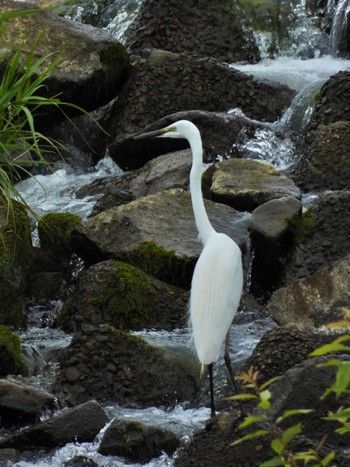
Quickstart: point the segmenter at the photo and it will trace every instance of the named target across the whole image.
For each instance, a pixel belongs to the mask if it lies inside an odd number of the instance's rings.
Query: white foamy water
[[[316,82],[326,81],[331,76],[339,71],[350,70],[350,60],[341,59],[328,56],[310,59],[302,59],[291,57],[282,56],[275,59],[265,59],[256,64],[231,64],[232,67],[246,73],[251,74],[257,78],[261,78],[271,80],[286,85],[292,89],[298,91]]]
[[[68,164],[48,175],[38,175],[24,180],[15,186],[23,197],[39,217],[47,213],[54,212],[68,212],[78,215],[84,220],[88,217],[99,196],[89,196],[81,199],[76,197],[76,190],[99,178],[122,174],[121,169],[114,163],[110,157],[104,157],[95,167],[88,171],[84,172],[71,168]]]

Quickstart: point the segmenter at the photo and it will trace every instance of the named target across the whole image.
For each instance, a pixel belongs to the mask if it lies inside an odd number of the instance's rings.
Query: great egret
[[[198,128],[190,121],[180,120],[164,128],[135,136],[136,139],[155,137],[183,138],[188,140],[192,153],[192,166],[190,174],[190,191],[195,221],[203,249],[194,269],[190,297],[190,321],[196,352],[202,367],[207,366],[210,380],[211,408],[211,417],[215,415],[213,372],[213,363],[218,360],[222,345],[226,337],[225,354],[225,360],[235,391],[238,392],[231,364],[229,352],[229,331],[240,301],[242,291],[243,279],[241,251],[235,242],[225,234],[216,232],[209,220],[204,205],[201,187],[201,180],[202,158],[203,153],[201,137]],[[240,406],[243,415],[242,406]]]

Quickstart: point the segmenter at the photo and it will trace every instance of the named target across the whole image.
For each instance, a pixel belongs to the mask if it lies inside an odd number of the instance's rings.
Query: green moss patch
[[[179,257],[175,250],[168,250],[152,241],[145,241],[140,243],[135,251],[128,253],[124,253],[121,258],[122,260],[135,265],[149,274],[165,282],[187,288],[190,284],[196,260],[196,258],[192,257],[183,258]]]
[[[157,295],[153,285],[146,273],[134,266],[118,261],[111,261],[110,264],[114,266],[110,270],[105,280],[104,287],[100,289],[99,294],[88,299],[89,303],[101,310],[103,314],[111,315],[111,323],[114,327],[121,328],[132,328],[137,327],[143,322],[148,320],[150,315],[155,308],[157,303]]]
[[[286,219],[286,220],[292,229],[295,233],[297,241],[304,241],[310,234],[315,228],[317,224],[312,215],[312,209],[310,208],[302,214],[297,213],[291,217]]]
[[[74,228],[81,225],[81,217],[68,213],[50,213],[43,216],[38,223],[38,231],[41,247],[42,248],[54,252],[59,256],[63,254],[66,255],[71,253],[71,234]]]
[[[15,334],[11,332],[9,328],[3,325],[0,325],[0,376],[5,376],[9,374],[27,374],[27,370],[25,362],[23,356],[21,352],[21,347],[19,337]]]

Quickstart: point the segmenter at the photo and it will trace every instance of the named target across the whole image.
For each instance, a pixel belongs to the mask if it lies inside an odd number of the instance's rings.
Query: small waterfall
[[[330,49],[333,56],[335,57],[339,55],[339,51],[341,44],[342,39],[346,30],[348,26],[348,22],[350,19],[350,0],[340,0],[335,7],[334,4],[334,0],[329,0],[327,8],[328,11],[334,11],[333,16],[330,35]]]

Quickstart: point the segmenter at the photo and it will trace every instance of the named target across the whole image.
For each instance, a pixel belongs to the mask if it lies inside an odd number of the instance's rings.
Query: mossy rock
[[[21,352],[21,346],[19,337],[15,334],[11,332],[9,328],[3,325],[0,325],[0,377],[3,377],[9,374],[22,374],[26,375],[28,371],[24,358]]]
[[[147,275],[143,270],[124,262],[113,260],[108,260],[89,267],[80,276],[76,290],[70,295],[66,302],[61,315],[58,321],[58,325],[71,332],[81,329],[82,324],[99,324],[108,323],[119,329],[134,329],[153,328],[170,329],[184,324],[187,307],[188,291],[164,283]]]
[[[0,207],[0,323],[8,325],[19,326],[23,325],[25,320],[24,316],[25,294],[26,276],[32,260],[33,250],[30,230],[30,226],[26,210],[20,203],[14,202],[13,209],[9,210],[6,204]]]
[[[80,217],[70,213],[50,213],[41,217],[38,223],[38,231],[41,248],[45,253],[57,266],[56,271],[60,269],[59,265],[66,266],[69,262],[73,252],[71,244],[71,234],[74,228],[81,225],[81,218]]]

